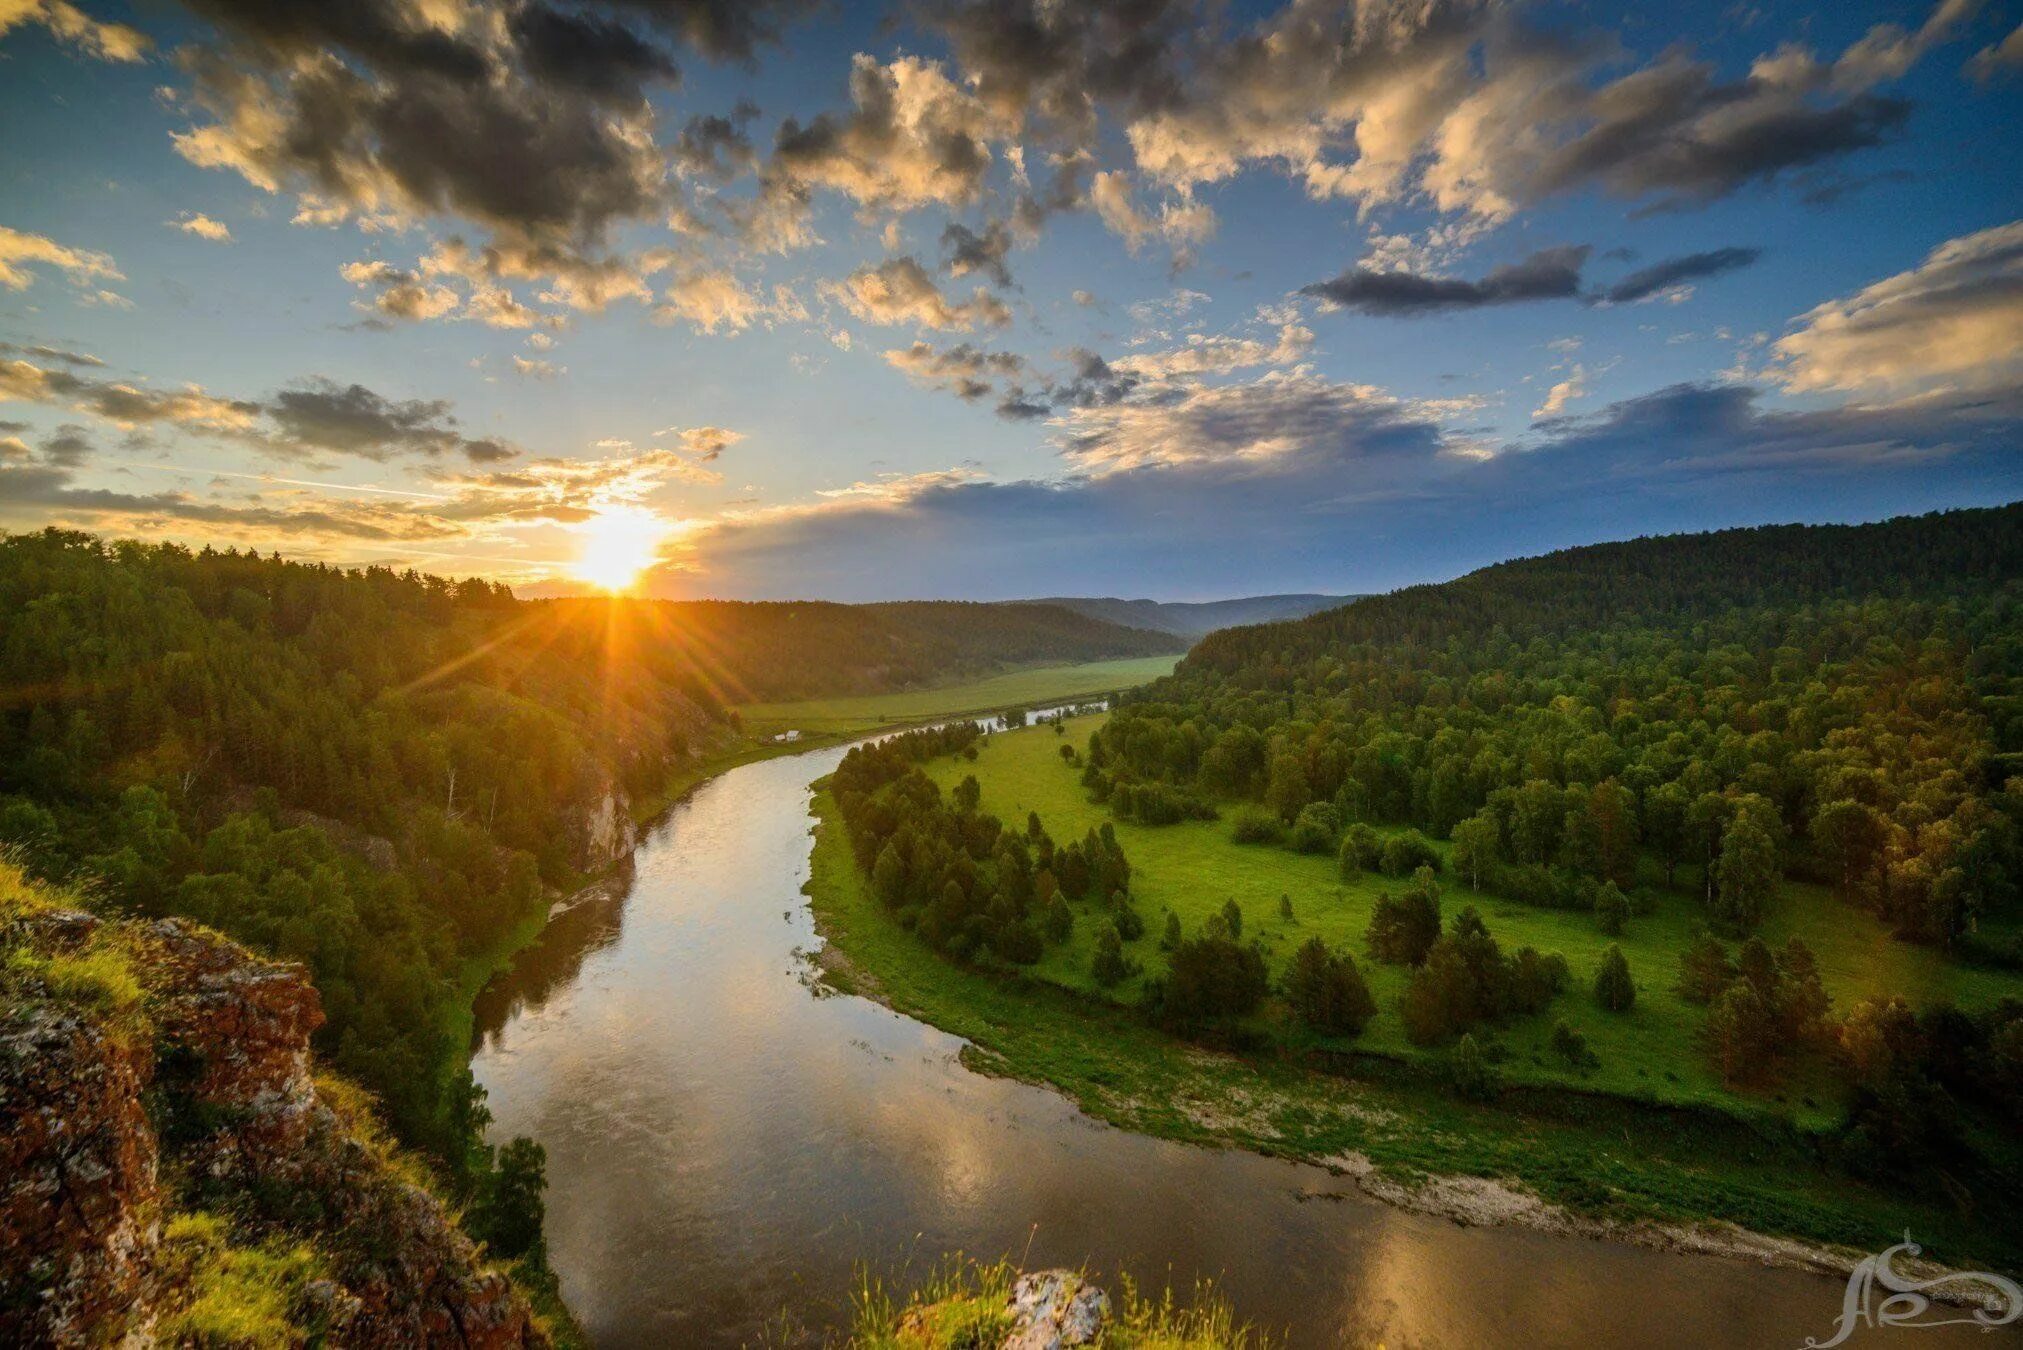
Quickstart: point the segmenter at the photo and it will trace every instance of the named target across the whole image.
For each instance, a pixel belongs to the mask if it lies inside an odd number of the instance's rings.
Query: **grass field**
[[[931,719],[1076,700],[1133,687],[1169,674],[1180,657],[1166,655],[1009,671],[971,682],[905,692],[740,706],[737,710],[753,735],[770,735],[794,729],[808,734],[851,734]]]
[[[1050,1085],[1094,1116],[1125,1128],[1191,1143],[1237,1147],[1324,1164],[1344,1165],[1356,1154],[1375,1163],[1383,1177],[1411,1187],[1429,1176],[1459,1174],[1512,1180],[1551,1202],[1611,1221],[1728,1222],[1750,1229],[1864,1250],[1909,1227],[1936,1260],[2005,1270],[2023,1261],[2023,1244],[2000,1216],[1973,1220],[1848,1181],[1821,1168],[1797,1132],[1732,1123],[1717,1113],[1656,1113],[1596,1097],[1563,1102],[1551,1115],[1470,1104],[1422,1082],[1350,1080],[1309,1071],[1287,1057],[1217,1054],[1159,1033],[1122,1006],[1044,981],[968,971],[938,957],[881,907],[856,869],[832,798],[821,792],[808,893],[828,950],[829,980],[969,1040],[964,1059],[975,1069]],[[984,753],[1015,759],[1016,737]],[[1051,732],[1030,735],[1053,749]]]
[[[1507,953],[1526,945],[1566,956],[1573,984],[1543,1015],[1511,1021],[1496,1033],[1510,1053],[1503,1072],[1514,1083],[1560,1083],[1661,1101],[1714,1104],[1742,1114],[1775,1113],[1805,1127],[1837,1120],[1841,1104],[1822,1064],[1797,1064],[1778,1086],[1746,1094],[1724,1087],[1695,1042],[1706,1011],[1674,993],[1679,954],[1695,932],[1701,907],[1687,892],[1666,894],[1653,914],[1632,917],[1620,939],[1603,936],[1590,915],[1532,908],[1469,890],[1451,872],[1442,875],[1444,915],[1473,903]],[[1278,846],[1236,846],[1226,820],[1151,828],[1117,821],[1116,833],[1133,868],[1133,898],[1146,921],[1147,935],[1126,948],[1147,973],[1106,993],[1088,975],[1099,919],[1085,905],[1068,944],[1050,948],[1031,974],[1083,994],[1135,1003],[1142,982],[1164,968],[1157,941],[1171,910],[1190,934],[1229,897],[1244,911],[1243,937],[1261,939],[1275,976],[1298,945],[1314,934],[1355,953],[1380,1010],[1359,1039],[1339,1045],[1419,1058],[1444,1054],[1409,1045],[1396,1009],[1406,971],[1364,957],[1364,935],[1376,897],[1401,883],[1369,873],[1345,884],[1332,857],[1299,855]],[[1945,998],[1968,1008],[2023,995],[2023,978],[1950,964],[1933,951],[1894,940],[1876,920],[1815,887],[1790,885],[1759,930],[1773,946],[1796,934],[1813,949],[1836,1009],[1869,994],[1897,993],[1919,1005]],[[1079,770],[1060,758],[1062,743],[1084,748],[1098,716],[1070,721],[1063,736],[1045,727],[991,736],[973,763],[948,758],[926,767],[946,789],[973,771],[982,785],[982,808],[1015,825],[1035,810],[1056,840],[1073,839],[1110,818],[1080,787]],[[1639,987],[1635,1006],[1623,1015],[1604,1012],[1591,995],[1593,976],[1609,943],[1620,942]],[[1601,1064],[1582,1076],[1547,1052],[1548,1037],[1560,1018],[1582,1032]],[[1294,923],[1279,919],[1280,896],[1291,897]]]

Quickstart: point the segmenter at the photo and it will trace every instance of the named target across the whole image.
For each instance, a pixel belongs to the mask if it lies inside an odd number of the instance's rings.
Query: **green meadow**
[[[1556,1204],[1609,1223],[1656,1222],[1697,1227],[1709,1221],[1866,1251],[1879,1235],[1914,1230],[1930,1255],[1952,1264],[2023,1262],[2023,1246],[1999,1216],[1966,1216],[1859,1183],[1823,1168],[1803,1134],[1705,1113],[1665,1114],[1588,1096],[1546,1111],[1472,1104],[1431,1083],[1376,1075],[1346,1078],[1314,1072],[1290,1056],[1220,1054],[1166,1035],[1108,997],[1089,998],[1079,969],[1042,966],[1035,977],[971,970],[946,961],[893,920],[856,868],[835,803],[825,790],[815,796],[816,831],[807,890],[825,948],[826,980],[967,1039],[963,1061],[975,1070],[1045,1084],[1065,1094],[1091,1116],[1124,1128],[1199,1145],[1235,1147],[1337,1167],[1366,1159],[1387,1182],[1414,1189],[1436,1176],[1465,1175],[1503,1179]],[[1044,764],[1034,745],[1058,756],[1053,733],[1044,729],[995,738],[978,765]],[[1149,937],[1134,945],[1148,965],[1157,948]],[[1135,871],[1149,863],[1149,849],[1132,853]]]
[[[1589,914],[1533,908],[1469,889],[1449,870],[1440,877],[1445,916],[1473,904],[1507,953],[1527,945],[1567,958],[1572,984],[1543,1015],[1506,1022],[1493,1033],[1505,1050],[1503,1077],[1514,1084],[1562,1084],[1656,1101],[1712,1104],[1741,1115],[1771,1114],[1803,1127],[1826,1126],[1840,1117],[1840,1095],[1823,1063],[1799,1061],[1766,1090],[1734,1090],[1723,1085],[1696,1041],[1706,1011],[1674,993],[1679,956],[1699,926],[1698,873],[1682,868],[1677,888],[1663,894],[1653,913],[1632,916],[1620,938],[1605,937]],[[1146,935],[1125,947],[1144,972],[1106,991],[1088,973],[1101,920],[1092,906],[1081,906],[1070,942],[1048,949],[1029,975],[1087,996],[1129,1004],[1165,964],[1157,942],[1171,911],[1190,935],[1231,897],[1243,911],[1243,938],[1261,941],[1275,977],[1300,943],[1315,935],[1354,953],[1380,1009],[1358,1039],[1324,1044],[1424,1061],[1446,1054],[1409,1045],[1396,1009],[1407,971],[1372,961],[1364,954],[1364,936],[1377,896],[1402,883],[1369,872],[1344,882],[1332,856],[1301,855],[1276,845],[1235,845],[1226,820],[1155,827],[1112,821],[1133,870],[1132,896],[1146,922]],[[1873,917],[1812,886],[1787,883],[1759,931],[1773,947],[1794,935],[1812,947],[1836,1010],[1871,994],[1901,994],[1916,1006],[1944,1000],[1972,1008],[2023,995],[2023,978],[1955,965],[1932,950],[1895,940]],[[1034,810],[1055,839],[1067,841],[1112,818],[1080,787],[1080,770],[1060,755],[1063,744],[1083,749],[1102,715],[988,737],[974,762],[949,758],[926,766],[945,790],[973,772],[982,787],[982,808],[1017,827]],[[1606,1013],[1592,997],[1592,977],[1612,941],[1623,947],[1639,991],[1627,1013]],[[1579,1074],[1549,1052],[1547,1042],[1558,1019],[1583,1033],[1600,1064]],[[1281,919],[1281,896],[1291,899],[1292,922]],[[1259,1030],[1283,1031],[1259,1019]]]

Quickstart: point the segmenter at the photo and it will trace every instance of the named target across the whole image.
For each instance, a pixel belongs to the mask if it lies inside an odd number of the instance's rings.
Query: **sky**
[[[0,0],[0,530],[71,529],[499,579],[530,595],[619,587],[665,597],[869,599],[1101,594],[1193,600],[1279,591],[1375,592],[1598,539],[1787,521],[1861,520],[2023,498],[2023,13],[1996,3],[1703,4],[927,0],[881,5],[775,0]]]

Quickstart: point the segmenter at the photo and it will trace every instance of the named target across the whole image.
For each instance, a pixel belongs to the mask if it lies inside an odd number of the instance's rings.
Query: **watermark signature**
[[[1824,1342],[1808,1336],[1801,1350],[1823,1350],[1845,1343],[1857,1328],[1925,1328],[1948,1325],[1973,1325],[1987,1331],[2023,1320],[2023,1287],[2003,1276],[1982,1272],[1952,1272],[1921,1282],[1897,1271],[1891,1263],[1901,1253],[1916,1258],[1922,1249],[1906,1234],[1903,1242],[1862,1260],[1850,1274],[1834,1337]],[[1973,1309],[1970,1316],[1926,1318],[1934,1300],[1924,1292],[1957,1285],[1956,1296],[1966,1293],[1965,1286],[1978,1286],[1984,1306]]]

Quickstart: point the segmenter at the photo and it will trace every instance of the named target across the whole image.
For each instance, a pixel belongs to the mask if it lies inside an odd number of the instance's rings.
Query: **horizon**
[[[64,528],[503,581],[522,594],[624,592],[669,599],[1006,600],[1052,595],[1202,603],[1267,595],[1381,593],[1571,546],[1758,525],[1856,523],[2023,498],[2023,182],[1985,155],[2023,116],[2023,28],[1976,2],[1634,8],[1159,2],[1122,11],[944,0],[916,7],[498,0],[442,8],[401,0],[279,11],[251,0],[28,0],[0,11],[0,114],[12,129],[0,165],[0,529]]]

